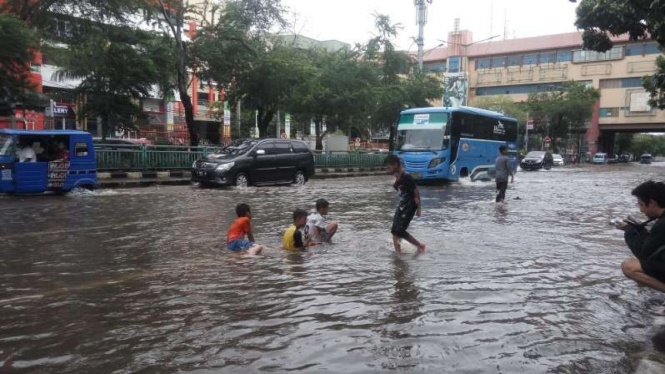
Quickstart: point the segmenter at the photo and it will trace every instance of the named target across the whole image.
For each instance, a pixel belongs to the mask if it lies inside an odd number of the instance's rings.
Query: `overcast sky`
[[[448,32],[453,30],[455,18],[461,18],[461,29],[470,29],[476,41],[500,34],[503,38],[507,18],[508,38],[536,36],[574,31],[575,12],[576,4],[563,0],[434,0],[429,9],[429,19],[425,31],[426,49],[439,45],[438,39],[446,40]],[[337,39],[348,43],[365,42],[373,35],[373,14],[378,12],[389,15],[394,23],[400,23],[403,28],[397,43],[401,49],[417,50],[412,39],[417,36],[416,16],[413,0],[281,0],[288,9],[290,21],[295,24],[294,29],[300,34],[320,40]]]

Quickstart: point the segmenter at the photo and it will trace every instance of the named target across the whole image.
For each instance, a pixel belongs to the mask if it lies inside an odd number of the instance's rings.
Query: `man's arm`
[[[250,242],[255,242],[255,240],[253,234],[253,233],[251,226],[247,234],[247,237]]]

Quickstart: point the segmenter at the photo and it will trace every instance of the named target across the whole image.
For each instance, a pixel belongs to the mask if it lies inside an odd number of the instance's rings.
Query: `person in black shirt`
[[[396,252],[401,252],[401,238],[417,247],[418,251],[421,252],[425,250],[426,246],[417,240],[407,232],[410,223],[414,215],[421,216],[420,196],[419,191],[412,177],[404,171],[401,165],[401,160],[396,155],[389,155],[386,160],[387,171],[396,176],[396,180],[393,186],[399,194],[400,201],[394,216],[391,232],[393,236],[393,241]]]
[[[627,259],[622,264],[622,271],[626,277],[635,281],[640,284],[665,293],[665,183],[649,181],[640,185],[632,191],[632,195],[637,197],[640,209],[650,220],[655,222],[650,231],[645,228],[646,223],[641,224],[631,221],[622,222],[617,227],[623,230],[626,243],[637,259]]]

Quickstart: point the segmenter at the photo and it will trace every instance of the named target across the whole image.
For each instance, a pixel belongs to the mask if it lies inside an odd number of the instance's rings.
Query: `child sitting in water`
[[[251,225],[251,216],[252,218],[250,207],[246,204],[238,204],[236,207],[236,213],[238,217],[227,232],[227,249],[233,252],[252,255],[258,255],[264,250],[264,246],[254,244],[254,238]],[[249,240],[244,239],[246,235]]]
[[[402,169],[401,161],[397,155],[389,155],[386,159],[386,163],[387,171],[397,177],[393,187],[399,193],[400,201],[394,216],[391,232],[393,235],[393,241],[396,252],[401,252],[401,240],[404,239],[408,242],[417,247],[418,251],[421,252],[425,250],[426,246],[417,240],[407,232],[410,223],[414,215],[421,216],[420,196],[419,191],[412,177]]]
[[[316,211],[310,214],[307,218],[307,223],[305,229],[305,238],[317,243],[326,242],[330,242],[332,238],[335,234],[338,228],[338,224],[333,222],[326,224],[325,217],[328,213],[329,203],[326,199],[320,199],[316,201]]]
[[[283,237],[283,245],[285,249],[293,251],[300,250],[304,250],[311,246],[315,246],[316,244],[311,242],[308,238],[303,240],[303,236],[301,229],[306,226],[307,218],[307,212],[301,209],[296,209],[293,213],[293,225],[287,229]]]

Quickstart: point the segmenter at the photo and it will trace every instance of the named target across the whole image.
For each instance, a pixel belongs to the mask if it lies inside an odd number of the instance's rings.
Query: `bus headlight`
[[[430,168],[434,168],[443,163],[447,160],[446,159],[445,157],[443,158],[436,158],[431,160],[428,167]]]

